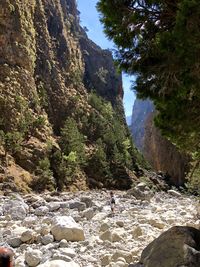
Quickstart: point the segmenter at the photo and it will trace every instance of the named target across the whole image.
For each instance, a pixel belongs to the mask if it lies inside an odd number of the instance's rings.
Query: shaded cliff
[[[149,100],[141,100],[136,98],[136,99],[133,106],[132,112],[132,116],[130,128],[136,147],[142,152],[144,151],[144,146],[145,128],[145,123],[147,118],[149,114],[153,112],[154,108],[152,102]]]
[[[111,53],[107,50],[103,50],[88,39],[86,34],[79,24],[79,18],[75,0],[35,0],[31,1],[3,0],[0,3],[0,168],[0,179],[2,190],[5,185],[15,190],[20,187],[27,190],[34,188],[38,190],[49,189],[84,189],[90,187],[103,187],[129,188],[138,168],[136,161],[137,154],[133,146],[125,121],[124,112],[122,102],[123,92],[121,75],[117,74],[115,70]]]
[[[145,101],[136,99],[133,108],[132,119],[131,130],[135,143],[138,148],[143,154],[145,158],[156,171],[161,171],[167,173],[170,177],[170,182],[175,185],[179,186],[184,184],[185,180],[185,175],[188,171],[188,156],[181,154],[173,144],[161,135],[160,131],[154,126],[153,118],[154,116],[154,108],[152,103],[148,100]]]

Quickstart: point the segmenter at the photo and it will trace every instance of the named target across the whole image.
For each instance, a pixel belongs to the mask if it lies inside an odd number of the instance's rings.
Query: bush
[[[185,185],[189,193],[200,196],[200,178],[199,180],[200,174],[200,167],[198,167],[194,172],[191,178],[189,179],[188,180],[186,184]]]
[[[48,158],[45,158],[39,161],[39,165],[36,170],[36,172],[35,172],[38,178],[33,182],[32,187],[38,191],[48,190],[52,191],[55,187],[55,182],[53,177],[53,173],[50,168],[50,162]]]

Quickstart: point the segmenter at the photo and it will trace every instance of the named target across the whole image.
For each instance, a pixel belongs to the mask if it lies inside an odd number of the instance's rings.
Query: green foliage
[[[55,179],[56,181],[56,188],[57,186],[58,190],[62,190],[67,186],[71,184],[74,182],[76,175],[77,172],[79,168],[77,160],[77,157],[76,152],[70,152],[68,156],[67,156],[60,151],[58,150],[54,152],[51,159],[51,166],[53,170]]]
[[[125,122],[123,122],[121,118],[113,108],[110,103],[105,101],[102,97],[98,96],[94,91],[90,93],[89,101],[90,105],[96,110],[96,112],[92,112],[88,120],[89,129],[88,134],[88,140],[96,141],[96,149],[92,156],[88,165],[87,172],[89,168],[94,171],[93,175],[99,176],[99,180],[102,177],[110,177],[111,180],[120,178],[120,174],[118,171],[119,169],[123,176],[123,172],[120,170],[127,168],[130,170],[134,170],[136,166],[136,158],[138,153],[135,149],[133,145],[132,139],[127,128],[126,127]]]
[[[33,136],[36,132],[38,130],[42,129],[44,126],[46,121],[44,116],[40,115],[39,116],[35,116],[35,115],[31,109],[29,107],[28,101],[22,97],[20,96],[16,96],[15,103],[16,108],[19,112],[19,116],[16,125],[17,130],[22,134],[25,139],[27,139],[31,136]]]
[[[48,106],[48,96],[44,86],[44,83],[41,81],[40,81],[37,87],[38,89],[38,91],[40,103],[42,106],[44,108]]]
[[[70,75],[71,80],[73,84],[78,86],[79,85],[82,83],[83,79],[83,75],[81,70],[79,69],[77,69],[73,71]]]
[[[52,191],[55,187],[55,182],[53,177],[53,173],[50,168],[50,162],[48,158],[47,157],[39,161],[39,164],[36,170],[36,174],[38,178],[33,182],[33,188],[38,191],[42,191],[46,189]]]
[[[23,137],[21,133],[17,131],[9,132],[5,133],[5,132],[1,130],[0,133],[0,146],[1,144],[4,148],[6,153],[11,152],[9,153],[14,154],[20,151],[22,147],[21,146],[21,145],[23,141]]]
[[[185,185],[187,190],[187,192],[191,193],[195,195],[199,195],[200,197],[200,178],[199,180],[200,174],[200,156],[198,152],[197,153],[193,153],[191,162],[190,163],[190,170],[187,175],[186,177],[186,181]]]
[[[111,177],[111,175],[109,167],[109,162],[108,162],[104,147],[105,147],[102,140],[98,138],[97,142],[96,149],[89,161],[87,168],[87,173],[93,177],[97,177],[99,178],[97,179],[102,181],[109,177]]]
[[[198,151],[200,154],[200,121],[199,117],[200,109],[200,92],[199,94],[200,81],[199,76],[200,66],[199,62],[200,48],[199,42],[200,36],[199,20],[200,14],[200,4],[199,0],[162,1],[158,0],[148,1],[150,0],[130,0],[126,1],[122,0],[100,0],[98,4],[98,9],[101,14],[101,21],[103,22],[105,31],[108,37],[114,41],[118,48],[117,57],[118,63],[122,69],[129,73],[138,76],[133,88],[137,93],[140,98],[150,98],[154,101],[158,114],[156,118],[156,124],[161,130],[163,134],[184,151],[191,153]]]
[[[9,2],[11,1],[7,1],[8,5],[8,6],[10,13],[14,13],[15,11],[15,6],[14,5]]]
[[[77,125],[76,121],[72,118],[68,118],[65,123],[63,128],[61,130],[61,136],[60,143],[63,153],[69,157],[71,152],[72,154],[70,155],[76,155],[76,158],[77,164],[84,165],[86,160],[84,142],[84,137],[80,132],[77,126]]]
[[[191,178],[189,179],[188,180],[186,184],[185,183],[188,192],[192,194],[200,196],[200,178],[199,180],[200,174],[200,168],[198,167],[194,172]]]

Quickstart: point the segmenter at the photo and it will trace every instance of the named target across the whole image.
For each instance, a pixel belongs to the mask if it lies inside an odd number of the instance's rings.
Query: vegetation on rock
[[[75,0],[63,1],[35,1],[23,3],[12,0],[2,0],[0,4],[0,56],[1,60],[0,71],[0,161],[3,171],[0,175],[1,180],[9,178],[8,166],[11,165],[20,171],[24,170],[33,178],[28,181],[30,187],[38,190],[69,189],[73,186],[77,189],[92,187],[101,187],[130,188],[132,181],[132,177],[138,169],[137,157],[138,153],[134,147],[124,119],[124,112],[122,104],[123,89],[121,75],[115,71],[112,55],[108,50],[103,50],[91,41],[79,24],[79,14],[77,10]]]

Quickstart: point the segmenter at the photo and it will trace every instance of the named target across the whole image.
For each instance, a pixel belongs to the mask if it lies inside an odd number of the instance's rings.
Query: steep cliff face
[[[145,127],[145,123],[147,118],[149,114],[153,112],[154,108],[152,102],[149,100],[145,100],[136,99],[133,106],[132,114],[132,118],[130,128],[131,131],[133,136],[134,142],[137,148],[142,152],[144,151],[144,145]]]
[[[72,185],[83,189],[91,185],[117,187],[121,181],[125,188],[131,186],[131,170],[136,168],[133,152],[126,143],[130,141],[125,122],[122,102],[123,92],[121,76],[116,73],[111,53],[101,49],[87,38],[86,34],[79,25],[79,18],[75,0],[34,0],[30,1],[8,0],[1,0],[0,5],[0,160],[1,169],[0,180],[14,181],[18,187],[23,183],[27,189],[38,182],[49,187],[68,188]],[[120,145],[115,145],[115,157],[129,154],[126,165],[118,164],[120,175],[116,171],[116,166],[107,145],[115,142]],[[95,160],[107,173],[96,173],[90,167]],[[121,130],[118,138],[122,141],[114,140],[114,133],[119,126]],[[84,151],[84,161],[81,153],[80,146]],[[71,173],[76,173],[75,177]],[[76,143],[78,139],[80,143]]]
[[[98,91],[99,95],[105,98],[114,104],[115,104],[118,95],[123,98],[122,78],[121,75],[117,75],[115,68],[113,64],[112,53],[108,50],[103,50],[93,42],[87,38],[87,36],[83,33],[80,39],[81,48],[83,52],[83,54],[85,65],[84,81],[86,86],[89,90],[94,90]]]
[[[158,171],[160,170],[169,174],[171,178],[170,177],[170,182],[178,186],[183,185],[185,181],[185,176],[188,171],[188,162],[189,158],[185,155],[180,153],[177,149],[172,143],[162,136],[159,130],[155,127],[153,123],[153,119],[154,113],[151,113],[147,118],[145,125],[144,147],[143,152],[144,150],[144,156],[154,168]]]
[[[186,155],[179,153],[176,147],[172,143],[162,136],[160,132],[154,125],[153,119],[154,115],[154,108],[152,102],[148,101],[135,100],[136,101],[133,107],[132,120],[131,129],[132,133],[135,143],[138,148],[143,154],[145,158],[155,170],[164,172],[169,174],[171,183],[178,186],[183,184],[185,181],[185,175],[188,170],[188,159]]]

